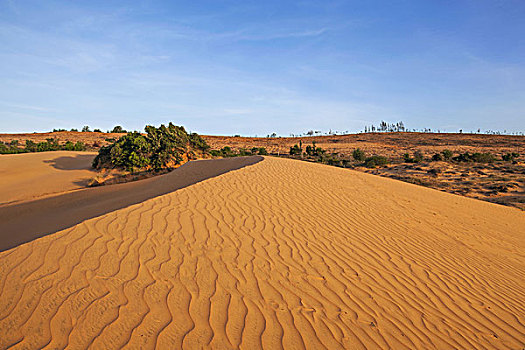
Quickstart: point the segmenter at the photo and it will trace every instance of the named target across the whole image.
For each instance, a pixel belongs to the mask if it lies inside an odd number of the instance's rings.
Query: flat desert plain
[[[351,170],[281,158],[268,158],[83,221],[68,228],[0,252],[0,348],[22,349],[90,348],[229,349],[304,349],[389,349],[523,349],[525,342],[525,213],[519,210]],[[182,174],[183,167],[163,176]],[[2,177],[4,187],[11,178]]]

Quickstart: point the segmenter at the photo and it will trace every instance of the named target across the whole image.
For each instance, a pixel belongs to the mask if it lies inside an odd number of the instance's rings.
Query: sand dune
[[[285,159],[267,158],[260,163],[227,173],[161,196],[82,222],[76,226],[0,253],[0,348],[129,348],[196,349],[203,348],[286,349],[391,348],[521,349],[525,344],[525,213],[512,209],[353,171]]]
[[[17,202],[36,199],[36,198],[85,187],[89,179],[94,177],[95,173],[91,168],[91,164],[96,152],[53,151],[55,152],[48,152],[7,155],[0,156],[0,196],[0,205],[11,204]]]
[[[0,251],[12,248],[40,237],[71,227],[84,221],[158,196],[163,195],[204,180],[260,161],[263,157],[257,156],[210,160],[205,160],[189,162],[169,173],[138,181],[99,187],[79,189],[79,190],[30,201],[0,207]]]

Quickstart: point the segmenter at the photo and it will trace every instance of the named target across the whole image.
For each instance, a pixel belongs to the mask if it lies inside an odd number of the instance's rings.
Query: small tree
[[[91,130],[90,131],[89,126],[85,126],[82,128],[82,132],[90,132]]]
[[[509,153],[502,155],[502,160],[507,161],[513,161],[520,156],[519,155],[518,153],[511,152],[513,153]]]
[[[63,150],[73,151],[75,146],[72,141],[67,141],[62,147]]]
[[[449,161],[452,157],[453,156],[453,152],[449,150],[445,150],[441,152],[443,153],[442,154],[445,161]]]
[[[423,161],[424,159],[423,153],[421,151],[417,150],[418,151],[414,152],[414,161],[418,163]]]
[[[387,164],[388,164],[388,160],[386,157],[382,156],[376,156],[369,157],[365,159],[365,166],[371,168],[373,168],[379,166],[383,166]]]
[[[86,149],[86,147],[84,143],[79,141],[75,143],[74,148],[75,151],[85,151]]]
[[[261,155],[268,155],[268,153],[266,149],[267,148],[261,147],[258,150],[258,154]]]
[[[25,148],[27,152],[36,152],[37,150],[37,144],[34,142],[30,140],[26,140],[25,144]]]
[[[302,149],[296,144],[292,147],[290,147],[290,155],[301,155],[302,153]]]
[[[439,153],[437,153],[432,156],[432,161],[442,161],[443,159],[442,155]]]
[[[118,126],[116,126],[112,129],[111,133],[124,133],[127,131],[123,129],[122,126],[116,125]]]
[[[366,157],[365,152],[363,151],[359,148],[358,148],[354,150],[352,154],[353,158],[357,161],[364,161]]]

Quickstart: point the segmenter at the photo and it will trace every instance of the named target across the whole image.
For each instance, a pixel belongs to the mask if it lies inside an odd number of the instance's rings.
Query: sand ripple
[[[260,163],[225,174],[160,197],[86,221],[71,228],[0,253],[0,349],[53,348],[149,348],[286,349],[393,348],[521,349],[525,344],[525,215],[520,211],[369,175],[331,167],[283,159],[267,158]]]

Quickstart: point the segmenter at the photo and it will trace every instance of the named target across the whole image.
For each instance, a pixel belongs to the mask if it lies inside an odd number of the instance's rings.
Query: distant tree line
[[[122,128],[122,126],[117,125],[111,130],[107,130],[106,133],[126,133],[129,132]],[[101,129],[96,128],[92,131],[88,125],[82,127],[81,132],[95,132],[102,133]],[[64,129],[53,129],[52,133],[53,132],[65,132],[69,130]],[[78,129],[74,128],[73,128],[68,131],[72,132],[78,132]]]
[[[377,127],[373,125],[369,126],[365,126],[364,131],[365,133],[372,132],[402,132],[406,131],[406,129],[403,122],[401,121],[394,124],[394,123],[390,124],[384,121],[381,121],[379,125]]]

